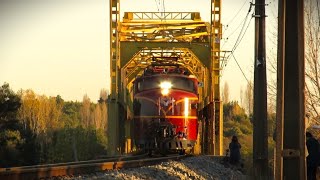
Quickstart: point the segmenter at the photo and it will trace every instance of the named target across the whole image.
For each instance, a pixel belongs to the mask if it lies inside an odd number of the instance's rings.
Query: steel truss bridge
[[[133,147],[131,130],[132,110],[132,83],[138,75],[142,74],[143,70],[151,64],[154,58],[161,57],[173,57],[171,58],[179,57],[177,63],[181,66],[187,68],[203,85],[199,90],[200,109],[199,113],[202,117],[200,121],[198,141],[193,153],[202,154],[209,154],[222,155],[222,140],[223,134],[222,107],[222,103],[220,99],[220,81],[221,65],[223,62],[222,53],[220,50],[220,40],[222,35],[221,28],[221,5],[220,0],[211,0],[211,22],[205,22],[202,20],[199,12],[125,12],[122,20],[120,17],[120,0],[110,0],[110,60],[111,94],[109,100],[109,113],[108,132],[110,151],[111,154],[118,154],[131,152]]]
[[[225,54],[220,49],[220,41],[222,36],[221,25],[221,0],[211,0],[211,15],[210,22],[203,22],[198,12],[126,12],[121,22],[120,17],[120,0],[110,0],[110,50],[111,94],[109,100],[109,122],[108,126],[110,154],[126,153],[132,151],[131,132],[130,127],[132,116],[132,82],[152,61],[152,57],[180,57],[178,63],[186,68],[203,83],[203,87],[199,88],[200,114],[198,141],[193,153],[222,155],[222,134],[223,130],[222,113],[222,103],[220,99],[220,77]],[[305,83],[304,36],[304,0],[291,0],[289,4],[284,0],[279,0],[278,34],[277,87],[277,113],[275,173],[274,179],[305,179],[306,175],[305,142],[305,102],[304,87]],[[265,5],[265,0],[256,0],[254,6],[258,6],[255,13],[256,26],[255,62],[259,59],[258,55],[265,54],[265,50],[258,40],[264,31]],[[258,144],[254,147],[254,173],[256,177],[266,177],[268,166],[268,158],[265,154],[264,143],[258,141],[259,137],[253,141]],[[254,126],[254,132],[258,132],[262,122],[254,118],[254,123],[259,123]],[[255,84],[254,88],[258,93],[263,88]],[[257,77],[259,72],[255,66],[255,73]],[[259,107],[262,105],[257,102],[255,106]],[[263,113],[255,112],[260,115]]]

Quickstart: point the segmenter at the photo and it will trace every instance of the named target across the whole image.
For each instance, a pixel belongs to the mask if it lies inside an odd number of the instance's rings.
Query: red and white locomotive
[[[198,82],[194,75],[189,75],[187,70],[173,64],[157,65],[153,64],[146,69],[143,75],[137,78],[134,82],[134,100],[133,104],[134,114],[134,143],[138,149],[143,149],[150,152],[159,150],[161,153],[174,152],[184,153],[190,151],[194,146],[197,140],[198,128],[197,106],[198,102]]]

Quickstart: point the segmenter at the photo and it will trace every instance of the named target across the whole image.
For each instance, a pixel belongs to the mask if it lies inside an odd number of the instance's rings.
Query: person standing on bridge
[[[230,156],[230,164],[232,164],[237,165],[240,161],[241,157],[240,153],[241,145],[238,141],[238,140],[237,136],[233,136],[232,139],[231,143],[229,144]]]
[[[307,180],[316,180],[316,170],[320,163],[320,145],[319,143],[313,136],[310,132],[306,132],[306,144],[308,153],[307,160]]]

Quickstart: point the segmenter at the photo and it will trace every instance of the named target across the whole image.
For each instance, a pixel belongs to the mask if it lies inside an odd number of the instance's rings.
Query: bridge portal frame
[[[164,42],[168,46],[170,41],[164,33],[167,32],[173,34],[175,40],[182,44],[182,49],[187,46],[191,46],[202,45],[207,48],[209,58],[201,58],[203,55],[193,51],[188,51],[200,57],[191,59],[189,68],[193,69],[192,65],[196,67],[206,67],[201,78],[203,80],[206,87],[201,93],[204,95],[200,98],[203,102],[203,109],[206,109],[207,114],[205,119],[200,123],[201,138],[202,141],[199,153],[219,155],[223,154],[222,142],[223,134],[222,107],[222,103],[220,99],[220,72],[223,68],[220,68],[220,40],[222,35],[221,28],[221,5],[220,0],[211,0],[211,20],[209,25],[201,22],[200,13],[180,12],[138,13],[125,13],[123,22],[120,22],[120,0],[110,0],[110,66],[111,92],[109,100],[109,112],[114,112],[108,114],[108,122],[109,154],[119,154],[131,151],[131,144],[130,131],[128,127],[131,123],[125,120],[130,119],[130,109],[127,104],[131,97],[129,97],[131,85],[127,73],[123,68],[127,68],[128,63],[135,61],[136,54],[133,55],[127,63],[124,57],[121,46],[126,43],[126,47],[133,38],[135,44],[140,43],[142,38],[146,38],[153,42],[144,43],[143,47],[156,46]],[[152,19],[158,19],[157,24],[165,24],[168,28],[160,34],[165,38],[155,38],[158,34],[147,32],[153,32],[158,29],[152,25]],[[144,19],[144,24],[150,25],[140,34],[133,32],[141,31],[141,27],[135,27],[138,29],[128,29],[134,22],[134,18]],[[183,24],[177,25],[175,21],[181,21],[182,19],[190,22],[192,24]],[[172,19],[173,27],[162,19]],[[190,44],[197,38],[197,43]],[[192,29],[191,26],[195,26],[195,30]],[[206,134],[209,137],[203,138]],[[187,19],[190,15],[191,19]],[[127,126],[127,130],[123,127]]]

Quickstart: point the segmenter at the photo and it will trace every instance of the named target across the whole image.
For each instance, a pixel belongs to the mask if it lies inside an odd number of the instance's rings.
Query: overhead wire
[[[242,38],[241,37],[242,35],[243,37],[247,29],[246,27],[245,32],[243,31],[244,29],[249,16],[250,11],[251,13],[252,3],[250,3],[250,7],[246,16],[245,22],[244,22],[240,32],[235,43],[234,47],[232,48],[232,52],[234,52],[234,51],[238,45],[241,41]],[[251,21],[250,19],[249,24]],[[248,23],[248,25],[247,28],[249,25]]]
[[[249,26],[252,19],[253,18],[251,18],[248,24],[242,37],[241,37],[239,42],[235,47],[233,51],[231,51],[231,54],[233,57],[240,70],[247,81],[249,83],[248,79],[244,73],[237,60],[234,55],[234,51],[238,46],[243,38]]]
[[[250,11],[251,13],[252,6],[252,2],[250,2],[250,6],[248,11],[243,21],[242,19],[242,23],[243,22],[241,30],[236,41],[235,46],[237,44],[240,37],[242,33],[244,28],[249,16]],[[239,26],[238,26],[234,32],[238,29]],[[228,38],[230,37],[229,35]],[[241,26],[241,23],[240,24]]]
[[[254,17],[251,17],[249,22],[242,36],[239,40],[238,42],[234,48],[233,52],[235,49],[236,49],[242,40],[246,32],[247,31],[251,21],[253,18]]]
[[[227,24],[227,28],[229,25],[229,23],[230,25],[237,16],[238,18],[238,16],[240,12],[243,8],[247,2],[249,0],[246,0],[241,7],[234,16]]]
[[[246,0],[241,7],[233,17],[227,24],[226,22],[225,28],[223,30],[224,34],[225,33],[227,32],[230,25],[234,20],[237,16],[238,19],[239,15],[239,14],[244,7],[248,0]],[[245,19],[245,17],[238,25],[227,37],[228,38],[223,38],[225,39],[223,45],[222,43],[222,48],[225,45],[231,35],[233,35],[238,29],[241,25]]]
[[[239,28],[246,19],[246,16],[233,31],[229,34],[228,35],[225,39],[226,39],[222,45],[222,49],[223,47],[227,42],[229,40],[229,36],[230,38]]]
[[[237,60],[234,55],[234,53],[236,49],[242,40],[245,35],[250,24],[252,19],[252,16],[251,19],[250,18],[249,22],[247,25],[247,21],[250,13],[252,9],[252,2],[250,2],[250,6],[248,11],[246,15],[244,20],[243,20],[244,22],[242,26],[241,30],[233,47],[232,48],[232,49],[229,56],[227,56],[225,62],[226,62],[225,65],[226,67],[228,63],[228,61],[232,55],[233,57],[236,62],[242,73],[246,79],[248,82],[248,80],[240,66],[238,62],[237,61]],[[223,67],[222,70],[223,72]],[[222,71],[221,74],[223,73]]]
[[[236,63],[243,75],[249,85],[251,86],[249,81],[241,67],[238,62],[233,53],[232,52],[232,57],[233,57]]]

